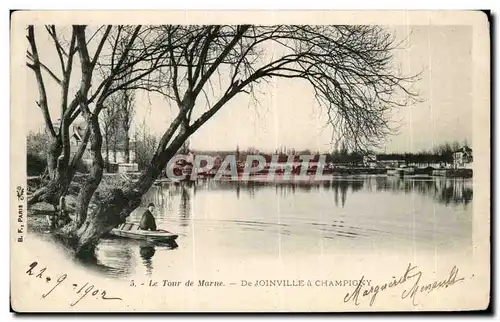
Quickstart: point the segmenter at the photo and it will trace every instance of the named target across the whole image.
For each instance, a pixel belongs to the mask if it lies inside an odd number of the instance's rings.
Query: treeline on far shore
[[[457,141],[449,143],[447,142],[434,147],[432,150],[415,152],[416,153],[406,152],[399,153],[393,152],[389,153],[379,152],[364,152],[348,151],[345,147],[329,152],[325,152],[306,150],[301,150],[291,149],[284,147],[277,149],[271,153],[267,151],[261,151],[252,147],[241,151],[238,147],[233,151],[216,151],[190,150],[195,154],[212,156],[213,157],[223,158],[227,155],[236,155],[237,161],[245,162],[248,155],[258,155],[264,157],[267,162],[271,162],[277,155],[277,162],[283,162],[292,161],[297,162],[301,162],[301,156],[314,156],[311,160],[313,163],[319,161],[320,157],[324,155],[326,163],[360,166],[367,162],[365,157],[379,161],[400,161],[409,164],[437,164],[442,163],[449,164],[453,163],[453,153],[463,147],[468,145],[466,141],[462,144]]]
[[[260,155],[269,163],[273,161],[282,163],[290,161],[301,162],[303,156],[312,156],[311,162],[318,162],[322,156],[325,162],[334,168],[336,172],[349,173],[357,173],[361,170],[353,168],[365,168],[362,172],[381,173],[386,170],[376,169],[369,170],[369,161],[395,161],[399,164],[405,164],[410,165],[415,164],[425,167],[440,164],[449,165],[453,163],[453,153],[463,147],[468,145],[466,141],[461,144],[457,141],[436,146],[431,150],[412,153],[385,153],[349,151],[343,146],[333,151],[325,152],[307,150],[298,150],[283,146],[273,151],[261,151],[252,147],[242,150],[237,146],[235,150],[215,151],[198,150],[189,148],[188,140],[178,152],[182,154],[191,152],[196,155],[205,155],[215,157],[220,162],[228,155],[235,155],[239,163],[245,162],[248,155]],[[27,176],[36,176],[44,173],[47,165],[46,156],[46,149],[49,143],[44,133],[30,133],[27,138]],[[137,163],[139,172],[147,165],[145,160],[149,160],[154,153],[156,145],[155,138],[151,137],[150,141],[140,140],[134,141],[135,159],[130,161]],[[78,164],[76,171],[80,173],[88,173],[88,165],[81,160]]]

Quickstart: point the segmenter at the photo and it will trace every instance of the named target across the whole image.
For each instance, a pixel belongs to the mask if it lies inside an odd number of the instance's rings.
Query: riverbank
[[[471,178],[473,173],[472,169],[435,169],[431,167],[419,168],[410,166],[403,168],[381,168],[359,167],[325,167],[321,170],[321,174],[325,177],[350,176],[371,175],[386,175],[403,174],[406,176],[418,175],[419,176],[441,176],[459,178]],[[237,168],[236,171],[229,169],[213,169],[207,172],[200,172],[195,175],[193,179],[214,178],[226,178],[230,177],[247,178],[267,176],[280,178],[284,176],[292,178],[296,177],[315,176],[319,168],[316,166],[311,166],[306,171],[302,171],[299,167],[294,169],[290,172],[282,168],[272,169],[267,167],[259,171],[247,173],[246,177],[244,168]],[[184,180],[191,180],[193,168],[182,170],[182,173],[175,174],[177,178],[169,178],[164,175],[157,179],[157,183],[182,180],[180,178],[184,177]],[[127,176],[133,179],[138,174],[132,173]]]
[[[455,178],[472,178],[473,176],[473,170],[471,169],[437,169],[432,171],[432,176],[437,176]]]
[[[29,207],[27,211],[28,231],[42,233],[49,230],[50,226],[47,216],[51,215],[55,212],[53,206],[47,203],[41,202]],[[114,174],[105,174],[89,205],[89,212],[98,205],[97,204],[100,200],[100,196],[103,196],[112,189],[123,187],[126,183],[126,179]],[[66,196],[66,209],[72,218],[76,212],[77,206],[77,196],[87,176],[86,174],[76,174],[68,190],[68,194]],[[42,186],[42,177],[27,177],[27,185],[28,199],[31,194]]]
[[[463,178],[465,179],[472,178],[473,174],[471,169],[449,169],[435,170],[431,168],[427,169],[414,169],[411,171],[405,171],[402,169],[358,168],[346,168],[342,169],[328,170],[323,171],[322,175],[316,175],[316,171],[307,171],[305,175],[301,174],[289,174],[282,172],[272,173],[268,171],[261,171],[245,175],[242,173],[232,173],[228,170],[221,175],[216,175],[212,173],[200,173],[192,179],[190,174],[185,174],[182,180],[181,178],[172,179],[163,177],[155,181],[155,185],[159,185],[165,183],[178,183],[182,181],[194,181],[206,179],[214,179],[225,181],[229,180],[236,181],[267,181],[271,182],[276,181],[304,182],[313,181],[325,181],[334,180],[338,178],[347,178],[354,177],[375,176],[402,177],[413,178],[431,178],[435,177],[458,178]]]
[[[53,210],[29,209],[27,215],[28,233],[43,233],[49,230],[50,226],[47,216],[53,213]]]

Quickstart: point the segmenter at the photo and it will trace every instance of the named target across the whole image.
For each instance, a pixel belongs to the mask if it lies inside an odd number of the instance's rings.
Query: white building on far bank
[[[453,153],[453,168],[458,169],[464,168],[469,169],[473,168],[472,167],[473,158],[472,149],[467,146],[465,146],[454,152]]]

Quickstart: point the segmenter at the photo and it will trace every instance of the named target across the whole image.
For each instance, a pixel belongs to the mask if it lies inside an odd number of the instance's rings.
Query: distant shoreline
[[[242,173],[238,172],[237,176],[233,176],[229,173],[221,176],[216,179],[214,173],[200,173],[192,179],[191,174],[186,174],[184,179],[171,178],[163,177],[159,178],[154,182],[159,183],[190,181],[194,181],[206,179],[210,179],[224,181],[281,182],[297,182],[328,181],[338,179],[360,176],[372,175],[399,178],[419,178],[423,179],[428,178],[473,178],[473,169],[438,169],[430,171],[416,171],[415,173],[399,175],[392,175],[387,173],[387,169],[355,168],[343,168],[323,172],[323,175],[316,176],[313,170],[305,175],[297,174],[291,174],[287,175],[282,173],[270,174],[264,171],[250,174],[244,179]],[[104,173],[103,180],[124,176],[128,177],[130,182],[134,182],[140,174],[140,172],[128,172],[124,173]],[[40,181],[40,176],[27,176],[28,185]],[[87,174],[79,174],[78,177],[85,177]]]

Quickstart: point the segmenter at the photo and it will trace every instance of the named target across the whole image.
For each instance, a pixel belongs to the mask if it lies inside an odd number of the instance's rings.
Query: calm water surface
[[[401,178],[381,176],[369,176],[352,178],[339,178],[332,181],[317,183],[286,183],[230,182],[206,180],[188,184],[169,184],[153,187],[143,199],[143,206],[152,201],[157,206],[155,214],[158,227],[178,233],[177,245],[153,245],[142,242],[115,238],[102,239],[97,252],[98,266],[104,267],[106,272],[121,277],[141,273],[149,274],[192,258],[193,263],[200,253],[215,259],[220,258],[258,256],[276,257],[285,255],[298,256],[303,253],[314,254],[334,254],[341,251],[388,252],[397,249],[405,251],[424,250],[428,249],[440,252],[461,248],[465,251],[470,250],[472,243],[472,179],[422,178]],[[145,207],[140,207],[128,218],[128,222],[139,222]],[[204,262],[216,266],[217,260]]]

